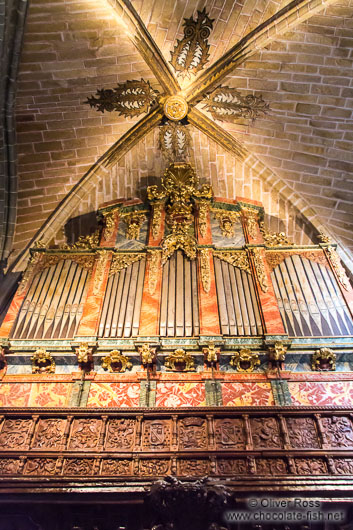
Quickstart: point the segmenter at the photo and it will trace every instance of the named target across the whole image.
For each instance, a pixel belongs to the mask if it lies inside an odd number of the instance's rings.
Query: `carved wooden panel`
[[[288,431],[289,438],[291,447],[296,448],[319,448],[320,446],[317,432],[314,420],[309,417],[296,417],[288,418],[287,416],[286,420]]]
[[[262,475],[278,475],[287,474],[287,466],[285,460],[282,458],[260,458],[256,460],[256,464],[257,474]]]
[[[132,475],[132,461],[127,459],[116,459],[113,458],[109,459],[104,459],[102,463],[101,472],[102,475],[111,475],[115,476],[126,475]]]
[[[135,420],[131,419],[120,418],[118,419],[110,419],[108,422],[107,433],[106,438],[105,449],[110,450],[115,449],[121,451],[128,450],[132,450],[135,438]]]
[[[139,463],[139,473],[144,476],[162,476],[168,474],[170,469],[170,459],[141,459]]]
[[[7,419],[4,423],[0,436],[0,447],[4,447],[7,449],[13,449],[24,448],[26,445],[29,431],[32,425],[32,419]]]
[[[75,419],[73,425],[69,445],[69,449],[80,450],[90,450],[97,447],[100,432],[102,424],[101,420],[93,418],[92,419],[86,418],[79,419]]]
[[[58,418],[41,418],[38,423],[34,439],[32,444],[32,448],[45,449],[59,449],[63,441],[63,437],[65,429],[66,423],[66,419]]]
[[[167,450],[170,448],[171,436],[171,422],[167,420],[154,419],[152,420],[145,420],[144,425],[143,443],[143,447],[152,450]]]
[[[327,474],[328,472],[327,465],[323,458],[308,458],[306,459],[302,458],[298,458],[294,459],[296,473],[300,475],[314,475]]]
[[[16,474],[18,470],[19,464],[19,459],[13,458],[4,458],[0,460],[0,475]]]
[[[242,475],[248,473],[248,468],[246,459],[242,458],[235,459],[233,458],[218,458],[216,465],[216,473],[222,476],[225,475]]]
[[[334,467],[336,473],[342,475],[353,475],[353,459],[345,459],[335,458],[337,459],[333,459],[333,463]]]
[[[215,436],[216,444],[217,448],[222,449],[245,449],[246,440],[243,421],[241,418],[227,419],[229,418],[224,418],[220,419],[215,419]]]
[[[57,459],[55,458],[31,458],[27,460],[24,472],[24,474],[31,475],[55,475]]]
[[[263,418],[251,418],[250,421],[251,429],[251,433],[253,441],[254,449],[261,449],[265,448],[267,449],[271,448],[276,449],[282,447],[278,423],[276,419],[272,417],[267,417]]]
[[[188,476],[192,477],[199,476],[206,476],[209,472],[209,464],[210,464],[208,459],[181,459],[179,462],[179,475],[184,476]]]
[[[207,447],[207,443],[206,420],[199,417],[190,417],[179,420],[179,445],[180,449],[203,449]]]
[[[94,468],[94,459],[90,458],[69,458],[65,459],[63,471],[64,475],[69,475],[88,476],[93,474]]]
[[[351,420],[347,417],[341,416],[333,416],[329,417],[323,417],[321,420],[322,429],[325,443],[331,447],[341,447],[346,448],[353,447],[353,431],[352,424]]]

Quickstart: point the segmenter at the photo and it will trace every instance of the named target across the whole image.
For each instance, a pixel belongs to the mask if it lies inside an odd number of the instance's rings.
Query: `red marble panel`
[[[0,328],[0,337],[4,338],[5,337],[9,337],[12,328],[14,324],[23,302],[26,295],[25,290],[21,295],[15,294],[15,295],[6,315],[2,324]]]
[[[204,383],[173,383],[157,383],[156,400],[156,407],[175,407],[198,406],[205,406],[206,403]]]
[[[292,397],[292,401],[294,405],[334,406],[333,405],[339,406],[352,407],[353,403],[353,381],[340,381],[334,382],[288,382],[290,392]]]
[[[139,405],[140,385],[136,383],[91,383],[87,405],[87,407],[136,407]]]
[[[159,332],[160,304],[161,295],[162,275],[163,269],[160,265],[155,291],[151,294],[149,288],[149,263],[147,260],[147,270],[145,275],[143,293],[141,309],[139,335],[142,336],[157,336]]]
[[[222,384],[222,400],[224,406],[274,406],[274,400],[270,383],[240,383],[226,382]]]
[[[199,308],[200,330],[200,335],[220,335],[220,329],[218,307],[217,295],[215,279],[214,264],[211,250],[209,250],[210,278],[210,288],[208,292],[205,292],[201,281],[200,260],[200,256],[198,256],[198,267],[199,289]]]

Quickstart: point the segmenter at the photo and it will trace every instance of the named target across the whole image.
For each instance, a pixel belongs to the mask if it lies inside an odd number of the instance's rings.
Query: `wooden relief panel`
[[[6,449],[25,449],[27,445],[29,431],[33,423],[33,419],[6,419],[1,430],[0,439],[0,447],[6,447]]]
[[[207,447],[207,433],[206,420],[202,418],[196,417],[191,417],[187,418],[181,419],[180,418],[178,427],[179,431],[179,449],[203,449]]]
[[[243,475],[248,473],[248,468],[246,459],[242,458],[235,459],[233,458],[218,458],[217,460],[216,469],[217,474],[222,475],[220,476],[227,475]]]
[[[97,447],[99,439],[100,431],[102,426],[102,422],[100,419],[92,418],[83,418],[79,419],[75,419],[73,423],[71,433],[69,445],[69,449],[82,451],[87,450],[91,450]]]
[[[208,459],[180,459],[178,463],[179,465],[179,475],[192,477],[195,476],[205,476],[209,474],[209,469],[210,463]]]
[[[293,255],[288,257],[275,267],[271,275],[283,323],[290,336],[330,336],[349,335],[353,334],[353,324],[347,307],[333,274],[329,268],[299,255]]]
[[[38,423],[33,443],[31,448],[46,449],[60,449],[63,442],[63,437],[66,425],[66,419],[54,418],[41,418]]]
[[[94,470],[94,459],[90,458],[68,458],[64,460],[63,473],[65,475],[85,476],[89,476],[93,474]]]
[[[215,419],[215,437],[216,445],[218,449],[245,449],[246,439],[244,428],[243,420],[240,418],[236,418],[232,419]]]
[[[308,459],[294,458],[294,462],[296,473],[299,475],[314,475],[327,474],[328,472],[327,465],[323,458],[312,458]]]
[[[313,418],[307,417],[294,417],[290,418],[286,418],[287,429],[291,447],[294,448],[319,448],[320,446],[316,427]]]
[[[337,458],[333,459],[333,465],[337,474],[344,475],[353,475],[353,459],[344,459]]]
[[[170,459],[141,459],[139,462],[139,473],[143,476],[163,476],[169,473],[170,467]]]
[[[282,475],[287,474],[287,466],[285,460],[282,458],[260,458],[256,460],[256,464],[257,474],[262,475]]]
[[[121,476],[128,475],[132,475],[132,461],[125,459],[103,459],[101,469],[101,474],[104,475]]]
[[[348,448],[353,448],[353,433],[352,424],[351,420],[347,417],[343,416],[333,416],[329,417],[321,417],[321,426],[323,434],[325,440],[325,444],[333,448],[337,447]]]
[[[38,476],[47,475],[55,475],[57,459],[55,458],[31,458],[27,460],[26,465],[24,470],[24,474],[31,475],[40,475]]]
[[[20,460],[16,458],[2,458],[4,459],[0,459],[0,475],[6,475],[17,474],[20,462]]]
[[[75,261],[62,259],[58,261],[57,255],[48,257],[57,263],[44,269],[35,276],[24,300],[12,333],[12,338],[23,339],[45,339],[70,338],[74,336],[78,328],[83,310],[83,306],[86,296],[89,272],[87,268],[82,267]],[[90,260],[89,256],[82,256],[81,260],[85,259]]]
[[[254,449],[271,449],[269,448],[277,449],[282,447],[281,440],[278,424],[276,418],[266,417],[261,418],[250,418],[251,433],[254,447]]]
[[[108,422],[106,438],[105,445],[105,450],[117,450],[121,451],[126,450],[132,450],[134,445],[135,437],[135,419],[127,418],[117,419],[109,419]]]
[[[156,420],[145,420],[143,426],[143,447],[149,450],[169,450],[171,441],[171,424],[170,420],[154,419]]]

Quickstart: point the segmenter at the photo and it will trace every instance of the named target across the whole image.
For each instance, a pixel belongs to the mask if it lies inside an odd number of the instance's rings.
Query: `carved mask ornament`
[[[171,370],[176,371],[195,371],[194,362],[193,357],[182,349],[177,349],[165,359],[165,367]]]
[[[36,374],[47,373],[55,373],[55,362],[50,353],[43,348],[39,348],[34,354],[31,358],[32,364],[32,373]]]
[[[237,369],[238,372],[253,372],[256,366],[260,365],[260,361],[257,354],[252,353],[250,349],[243,349],[233,355],[230,361],[230,365]]]
[[[122,373],[127,370],[131,370],[132,364],[122,353],[117,350],[114,350],[108,355],[102,359],[102,366],[104,370],[108,370],[110,372],[117,372]]]
[[[312,357],[312,361],[311,365],[313,370],[318,371],[334,371],[336,368],[336,355],[332,349],[326,348],[322,348],[315,352]]]

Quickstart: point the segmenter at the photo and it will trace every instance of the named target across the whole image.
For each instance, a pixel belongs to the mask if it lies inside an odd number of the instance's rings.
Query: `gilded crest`
[[[176,349],[173,353],[166,357],[165,363],[165,367],[171,370],[176,371],[195,371],[194,362],[193,356],[182,349]]]
[[[233,366],[239,372],[253,372],[256,367],[260,365],[260,360],[257,354],[252,353],[250,349],[243,349],[231,356],[230,365]]]
[[[334,351],[329,348],[322,348],[316,351],[313,355],[311,364],[312,370],[317,371],[335,371],[336,367],[336,355]]]
[[[34,374],[51,373],[55,373],[55,366],[56,368],[55,362],[50,353],[43,348],[38,348],[34,354],[31,358],[32,364],[32,373]]]
[[[117,350],[113,350],[115,351],[110,352],[106,357],[102,358],[102,366],[104,370],[108,370],[110,372],[117,372],[124,373],[127,369],[131,371],[132,364],[127,357]]]

